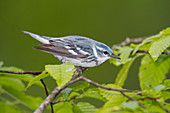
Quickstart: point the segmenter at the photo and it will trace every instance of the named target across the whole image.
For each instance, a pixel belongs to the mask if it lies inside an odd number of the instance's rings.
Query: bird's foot
[[[78,67],[80,68],[76,68],[74,73],[73,78],[77,77],[78,76],[82,75],[82,73],[83,73],[87,70],[89,69],[86,67]]]

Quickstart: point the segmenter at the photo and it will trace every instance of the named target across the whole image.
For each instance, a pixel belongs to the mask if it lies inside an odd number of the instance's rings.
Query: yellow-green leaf
[[[165,35],[170,35],[170,27],[169,27],[165,29],[160,32],[160,34]]]
[[[5,76],[10,78],[14,78],[22,80],[28,82],[34,78],[35,76],[36,75],[28,74],[19,74],[5,73],[0,73],[0,76]],[[22,72],[23,70],[19,68],[15,67],[1,67],[0,70],[14,71],[18,72]],[[40,86],[42,87],[44,86],[40,83],[42,82],[37,81],[35,84]]]
[[[130,67],[134,60],[139,56],[141,55],[138,55],[136,56],[130,60],[130,61],[125,64],[124,64],[122,68],[117,76],[115,83],[115,84],[119,86],[123,86],[128,74],[129,70]]]
[[[62,103],[58,103],[54,105],[55,111],[55,113],[73,113],[72,108],[73,108],[71,102],[60,102]]]
[[[15,89],[19,91],[23,91],[25,88],[25,86],[22,81],[16,78],[12,78],[4,76],[0,76],[0,84],[2,87],[5,86]]]
[[[124,64],[132,59],[128,57],[130,56],[130,55],[133,49],[133,48],[126,46],[124,47],[118,47],[120,55],[119,58],[120,56],[122,64]]]
[[[98,88],[89,88],[88,90],[84,92],[81,96],[78,97],[81,98],[85,97],[86,99],[86,97],[89,98],[93,98],[101,100],[105,102],[106,100],[102,95],[101,96]]]
[[[163,37],[158,40],[157,40],[152,43],[150,49],[149,47],[149,52],[153,60],[156,61],[160,55],[161,55],[164,50],[170,46],[170,35]]]
[[[141,65],[139,71],[139,75],[140,87],[143,89],[147,89],[151,87],[154,87],[159,84],[162,83],[162,82],[165,78],[165,74],[168,73],[168,72],[170,68],[170,57],[167,57],[169,56],[159,58],[160,60],[160,62],[158,62],[159,60],[156,62],[154,62],[150,56],[151,55],[146,54],[148,55],[146,55],[142,58]]]
[[[123,101],[127,98],[123,96],[120,92],[108,90],[100,88],[99,87],[100,94],[108,100],[121,101]],[[119,86],[114,84],[106,84],[108,85],[104,85],[107,87],[119,89],[123,89]]]
[[[153,41],[161,36],[161,34],[156,34],[158,35],[155,35],[145,39],[146,40],[141,41],[143,42],[141,43],[138,45],[137,45],[132,54],[133,55],[143,46],[146,44],[147,44]]]
[[[94,106],[89,103],[85,102],[79,102],[77,105],[78,108],[80,109],[81,113],[95,113],[97,109],[98,108],[94,108],[96,107]]]
[[[65,85],[68,81],[70,81],[74,72],[74,70],[75,66],[69,62],[67,63],[66,63],[59,65],[46,65],[45,68],[49,73],[50,75],[51,76],[55,79],[59,87],[60,88]]]
[[[21,110],[18,109],[13,106],[11,106],[7,104],[0,101],[0,113],[21,113]]]
[[[38,75],[33,78],[32,77],[32,81],[31,79],[26,88],[26,89],[32,85],[34,84],[41,79],[45,78],[46,77],[50,75],[46,73],[48,72],[47,71],[43,71],[42,73]]]
[[[43,101],[43,99],[39,97],[35,97],[27,95],[27,94],[22,91],[19,91],[15,89],[8,87],[4,86],[6,87],[2,87],[1,90],[4,90],[5,93],[10,96],[21,104],[24,105],[29,108],[33,110],[35,110]]]

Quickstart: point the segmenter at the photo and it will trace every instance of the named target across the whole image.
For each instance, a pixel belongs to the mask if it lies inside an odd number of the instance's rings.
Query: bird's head
[[[116,56],[111,49],[111,48],[106,45],[102,43],[98,42],[97,44],[96,42],[96,48],[98,55],[98,57],[101,57],[98,59],[102,60],[99,62],[103,62],[108,59],[113,58],[120,59],[120,57]]]

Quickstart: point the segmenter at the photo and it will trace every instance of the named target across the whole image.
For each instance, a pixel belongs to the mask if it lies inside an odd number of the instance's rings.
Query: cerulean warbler
[[[33,48],[38,49],[52,54],[59,59],[62,63],[70,62],[74,65],[76,66],[87,67],[93,67],[98,65],[111,58],[115,58],[120,59],[118,56],[114,55],[111,49],[106,45],[102,43],[91,39],[86,37],[80,36],[68,36],[57,38],[48,37],[35,34],[26,31],[22,31],[27,34],[28,34],[39,41],[43,43],[44,44],[39,44],[43,47],[35,47]]]

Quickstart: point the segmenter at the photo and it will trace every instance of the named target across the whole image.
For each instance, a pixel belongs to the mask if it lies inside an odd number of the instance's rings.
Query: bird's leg
[[[87,70],[88,70],[88,67],[83,67],[79,66],[79,68],[77,68],[80,73],[81,76],[82,74],[83,73]]]
[[[87,67],[83,67],[79,66],[81,67],[76,68],[75,73],[78,73],[74,75],[82,75],[82,73],[83,73],[87,70],[89,69]]]
[[[79,67],[82,71],[83,74],[87,69],[88,72],[88,67]]]
[[[78,75],[82,75],[83,71],[81,66],[79,66],[76,71],[80,74]]]

